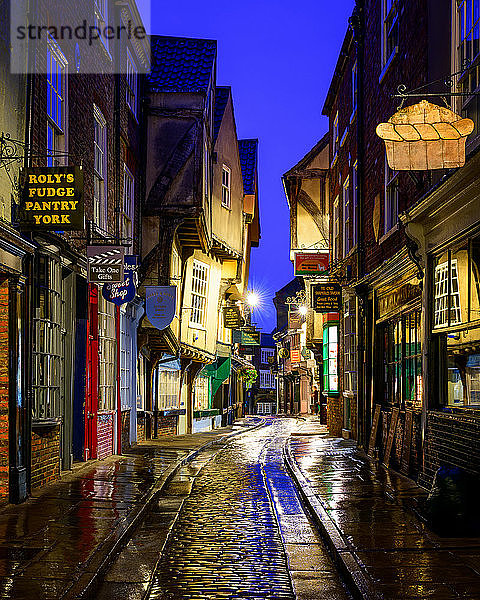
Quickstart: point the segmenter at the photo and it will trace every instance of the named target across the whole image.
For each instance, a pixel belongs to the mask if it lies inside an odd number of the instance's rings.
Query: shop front
[[[374,339],[374,379],[375,405],[372,413],[378,407],[380,417],[378,427],[376,431],[381,460],[385,465],[417,480],[421,467],[421,428],[423,393],[421,287],[418,279],[408,271],[403,277],[391,281],[387,287],[376,289],[376,319]]]

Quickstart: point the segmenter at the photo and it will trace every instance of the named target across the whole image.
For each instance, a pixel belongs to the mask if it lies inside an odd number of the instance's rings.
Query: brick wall
[[[423,484],[430,486],[436,471],[442,465],[458,466],[473,474],[480,475],[480,453],[476,450],[480,436],[480,419],[478,415],[470,414],[447,414],[429,411],[427,421],[427,429],[424,471],[421,478]]]
[[[335,437],[342,437],[343,421],[343,398],[337,397],[329,396],[327,400],[327,423],[328,427],[329,435]]]
[[[9,458],[8,454],[9,446],[8,412],[9,386],[8,361],[9,357],[8,322],[8,279],[4,279],[0,284],[0,499],[8,498]]]
[[[122,442],[121,440],[122,446],[122,451],[130,449],[130,410],[125,410],[127,411],[122,411],[122,436],[121,434]]]
[[[176,435],[177,431],[177,421],[178,417],[174,415],[175,416],[159,416],[158,421],[158,436],[169,435]]]
[[[31,454],[32,458],[31,477],[31,485],[32,489],[45,486],[47,484],[60,478],[60,425],[53,428],[48,428],[36,429],[32,431],[32,441]]]
[[[146,440],[146,431],[145,422],[146,420],[145,415],[146,414],[137,412],[137,442],[141,442]]]
[[[97,440],[97,455],[98,459],[102,459],[113,454],[113,435],[114,413],[101,413],[98,415]]]

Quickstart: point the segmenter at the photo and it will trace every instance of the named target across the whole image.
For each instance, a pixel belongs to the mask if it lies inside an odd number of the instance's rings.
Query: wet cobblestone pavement
[[[95,576],[101,563],[136,515],[141,514],[155,486],[173,466],[202,446],[231,433],[234,427],[203,434],[169,437],[139,445],[124,455],[83,464],[57,482],[33,493],[33,497],[23,504],[3,506],[0,510],[0,599],[31,600],[52,600],[76,598]],[[236,429],[242,430],[260,421],[246,420],[236,424]]]
[[[98,600],[127,597],[131,600],[147,598],[151,600],[295,600],[345,600],[349,597],[324,546],[303,510],[292,482],[283,467],[282,448],[290,432],[297,427],[296,419],[275,419],[268,426],[234,439],[223,447],[202,452],[197,459],[179,472],[107,574],[104,585],[93,596]]]
[[[424,491],[409,480],[383,468],[368,460],[356,451],[353,442],[324,436],[293,437],[290,443],[292,456],[306,480],[307,485],[301,485],[309,497],[319,499],[323,522],[328,522],[338,539],[336,543],[340,553],[350,562],[352,572],[356,569],[365,577],[371,591],[368,597],[389,600],[431,599],[436,600],[480,600],[480,538],[442,538],[431,532],[409,508],[414,498],[425,495]]]

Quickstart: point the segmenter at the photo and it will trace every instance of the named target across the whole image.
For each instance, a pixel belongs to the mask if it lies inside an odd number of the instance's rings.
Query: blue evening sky
[[[254,319],[266,333],[275,328],[275,312],[272,300],[275,292],[293,278],[293,268],[289,258],[289,213],[281,180],[281,175],[301,159],[326,132],[328,124],[321,111],[355,0],[240,0],[227,2],[218,0],[175,0],[167,2],[152,1],[151,29],[154,34],[216,39],[218,43],[217,85],[228,85],[232,87],[238,138],[259,138],[259,193],[262,237],[259,248],[252,249],[249,286],[260,293],[263,299],[262,306],[254,312]]]

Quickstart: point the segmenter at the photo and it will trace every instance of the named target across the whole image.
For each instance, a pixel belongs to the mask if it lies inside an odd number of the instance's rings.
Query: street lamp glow
[[[302,316],[306,316],[308,310],[306,306],[300,306],[298,310],[298,311]]]
[[[260,301],[259,295],[255,292],[252,291],[248,293],[246,297],[246,301],[249,306],[253,308],[258,306]]]

